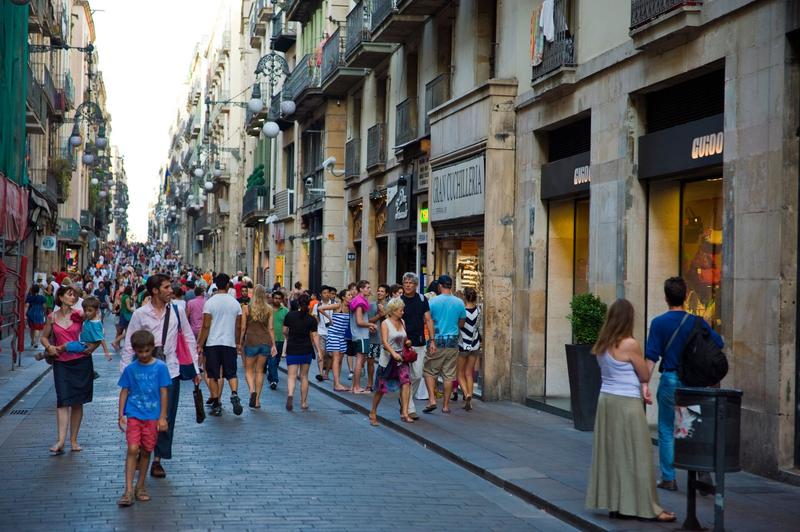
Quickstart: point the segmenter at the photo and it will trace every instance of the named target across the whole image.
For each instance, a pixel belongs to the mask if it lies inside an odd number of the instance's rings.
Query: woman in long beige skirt
[[[592,464],[586,501],[587,509],[608,509],[611,517],[633,517],[671,523],[676,520],[676,514],[662,510],[657,497],[652,447],[642,401],[653,404],[648,385],[650,373],[639,343],[633,338],[634,310],[630,302],[620,298],[610,307],[604,324],[592,351],[596,356],[601,370],[602,382],[596,417]]]

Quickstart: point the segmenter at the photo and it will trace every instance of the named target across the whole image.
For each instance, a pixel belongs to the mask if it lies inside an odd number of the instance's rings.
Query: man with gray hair
[[[437,349],[434,339],[434,326],[431,316],[428,301],[422,294],[418,293],[419,279],[414,272],[406,272],[402,278],[403,291],[401,298],[405,305],[403,318],[404,318],[407,336],[417,354],[417,360],[410,365],[411,390],[408,408],[409,416],[413,419],[418,419],[415,406],[414,400],[422,379],[426,353],[426,345],[425,334],[426,328],[430,339],[427,343],[428,350],[431,354],[435,354]]]

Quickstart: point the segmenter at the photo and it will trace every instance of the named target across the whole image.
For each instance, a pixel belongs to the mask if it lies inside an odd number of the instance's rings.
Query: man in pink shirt
[[[172,290],[169,276],[162,274],[156,274],[149,277],[146,283],[146,294],[150,296],[150,301],[134,311],[128,327],[121,357],[120,372],[135,359],[130,340],[131,335],[138,330],[149,330],[155,339],[157,357],[166,362],[172,381],[168,396],[168,431],[159,433],[150,474],[156,478],[164,478],[166,474],[160,459],[170,459],[172,455],[172,442],[175,422],[180,394],[180,366],[176,352],[179,326],[189,348],[196,371],[195,384],[200,382],[196,341],[184,310],[180,308],[176,310],[169,304],[172,299]]]

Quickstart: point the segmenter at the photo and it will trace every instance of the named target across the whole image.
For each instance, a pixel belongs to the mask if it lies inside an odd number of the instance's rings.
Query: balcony
[[[692,39],[698,34],[701,24],[703,0],[631,0],[631,24],[629,34],[633,40],[636,48],[660,53],[681,45]]]
[[[345,66],[344,56],[346,37],[346,26],[340,26],[323,45],[321,73],[321,86],[323,94],[327,96],[343,96],[367,74],[369,70],[362,68],[353,68]]]
[[[345,62],[348,67],[359,68],[374,68],[385,59],[391,55],[395,48],[395,43],[380,43],[371,41],[371,13],[369,0],[360,0],[347,16],[347,33],[345,41]]]
[[[268,190],[263,186],[255,186],[247,189],[242,200],[242,212],[241,223],[247,227],[253,227],[264,221],[268,214],[269,209],[268,200]]]
[[[29,33],[40,33],[45,30],[44,23],[46,8],[45,4],[50,2],[47,0],[30,0],[28,4],[29,8],[28,27]]]
[[[425,97],[426,106],[425,111],[424,131],[425,135],[430,135],[430,122],[428,114],[431,110],[437,107],[450,99],[450,78],[449,74],[441,74],[433,80],[426,84]]]
[[[417,97],[410,97],[396,106],[396,123],[395,148],[399,148],[417,139],[418,135],[417,104]]]
[[[252,4],[249,19],[249,41],[251,48],[260,49],[263,42],[263,38],[266,36],[266,21],[262,20],[259,20],[258,14],[259,4],[263,4],[265,0],[259,0]]]
[[[229,29],[222,32],[222,38],[220,48],[221,53],[219,57],[227,56],[230,54],[231,48],[231,33]]]
[[[51,29],[51,44],[57,44],[59,45],[64,44],[65,40],[69,37],[69,20],[67,8],[59,1],[58,6],[55,12],[55,20],[52,28]]]
[[[271,213],[275,216],[276,221],[282,221],[290,218],[294,215],[295,209],[295,193],[293,189],[285,189],[278,192],[274,196],[274,205]]]
[[[80,210],[80,226],[84,229],[86,229],[90,231],[94,231],[95,227],[95,217],[93,213],[87,210]]]
[[[266,23],[270,20],[273,14],[273,4],[272,0],[256,0],[255,5],[255,13],[258,21]]]
[[[296,106],[295,117],[301,118],[312,112],[324,101],[320,87],[320,71],[316,64],[316,55],[312,53],[305,55],[297,64],[292,72],[284,83],[284,99],[293,100]]]
[[[545,43],[540,64],[532,66],[532,87],[538,96],[558,96],[574,85],[576,78],[575,47],[574,38],[568,29],[555,32],[554,41]],[[570,0],[554,0],[554,20],[556,28],[569,28],[567,9]]]
[[[386,164],[386,124],[382,123],[378,123],[368,129],[367,148],[367,171],[371,170],[375,168]]]
[[[286,19],[292,21],[296,21],[304,24],[309,21],[314,12],[321,3],[321,0],[286,0],[284,3],[284,9],[286,13]]]
[[[215,215],[204,212],[195,219],[194,231],[195,229],[195,235],[205,235],[210,234],[215,227],[213,222]]]
[[[449,4],[449,0],[372,0],[371,13],[371,32],[372,40],[376,42],[393,43],[401,43],[418,33],[427,17],[434,15],[443,7]]]
[[[45,130],[47,115],[47,97],[41,85],[35,78],[30,63],[28,67],[27,92],[26,99],[26,132],[30,134],[44,134]]]
[[[271,45],[272,49],[279,52],[285,52],[295,45],[297,34],[296,23],[287,21],[284,12],[279,12],[273,17],[272,22]]]
[[[360,176],[360,156],[361,150],[359,138],[355,138],[347,141],[345,148],[345,172],[344,176],[346,179]]]
[[[59,114],[63,115],[63,98],[58,98],[58,91],[55,84],[49,69],[44,63],[32,63],[30,65],[35,77],[36,81],[40,86],[45,96],[48,108],[52,116]],[[56,113],[60,108],[60,113]]]
[[[70,110],[75,107],[75,89],[73,80],[70,72],[68,71],[64,74],[63,90],[65,98],[65,102],[68,110]]]

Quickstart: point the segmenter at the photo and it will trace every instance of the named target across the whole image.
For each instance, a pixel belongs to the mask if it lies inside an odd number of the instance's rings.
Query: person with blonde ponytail
[[[243,347],[243,353],[247,385],[250,393],[249,406],[256,409],[260,408],[260,399],[265,375],[264,368],[268,357],[277,355],[274,332],[272,307],[268,299],[265,287],[259,284],[255,288],[248,305],[242,305],[243,314],[241,322],[240,343]]]
[[[593,452],[586,506],[591,509],[607,509],[614,518],[630,517],[670,523],[676,520],[675,514],[662,509],[657,496],[652,444],[642,401],[652,405],[652,398],[648,386],[650,372],[639,342],[633,337],[634,309],[631,303],[624,299],[618,299],[609,308],[605,321],[592,350],[600,366],[602,381],[595,421]]]

